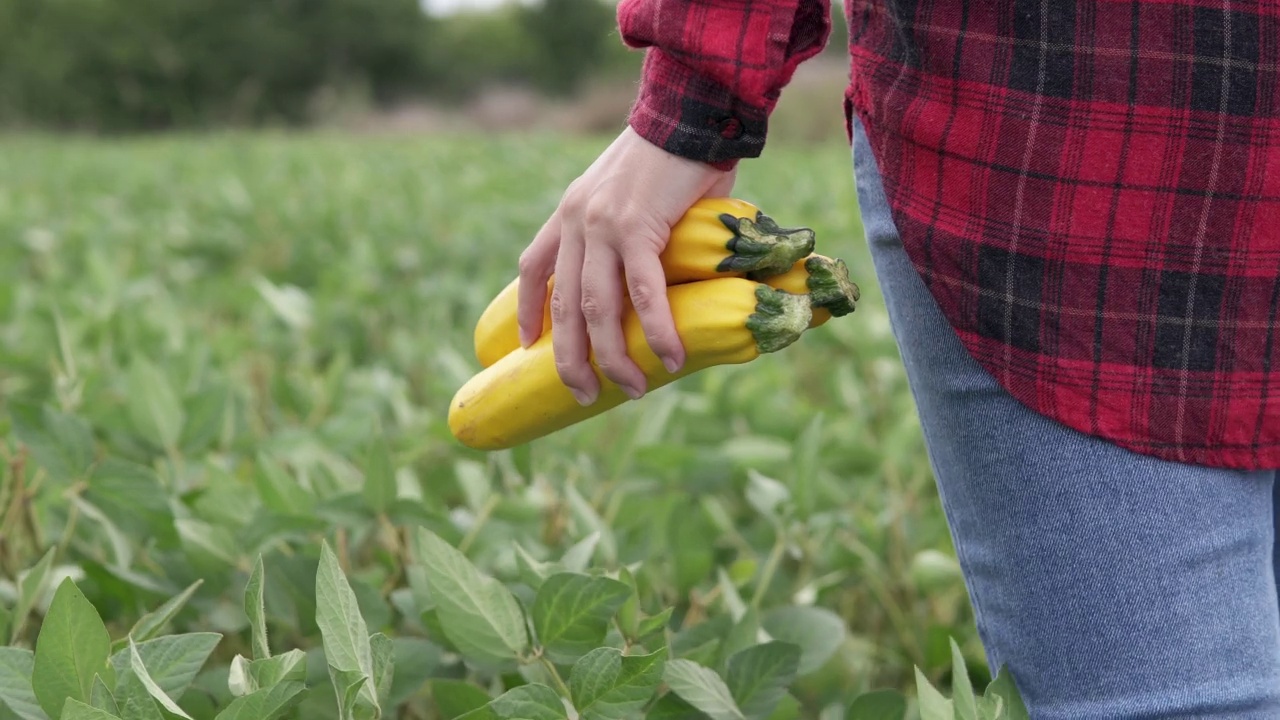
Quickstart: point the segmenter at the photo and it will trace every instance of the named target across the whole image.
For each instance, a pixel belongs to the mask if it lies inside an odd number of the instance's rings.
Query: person
[[[865,237],[918,410],[932,467],[990,666],[1007,666],[1033,718],[1280,717],[1280,610],[1276,580],[1276,469],[1280,462],[1280,345],[1280,3],[1197,0],[846,0],[850,80],[842,101]],[[659,254],[676,219],[698,198],[730,194],[740,165],[763,152],[770,113],[796,68],[828,43],[832,8],[825,0],[621,0],[617,22],[624,42],[645,52],[639,92],[625,129],[576,180],[520,257],[519,323],[525,344],[540,336],[546,279],[555,273],[551,334],[560,377],[585,404],[600,391],[587,360],[590,348],[604,376],[637,397],[646,391],[644,376],[626,354],[619,317],[629,295],[655,353],[674,369],[685,360],[665,297]]]

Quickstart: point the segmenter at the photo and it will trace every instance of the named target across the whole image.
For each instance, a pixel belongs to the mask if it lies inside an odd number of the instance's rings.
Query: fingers
[[[519,258],[519,276],[517,314],[521,346],[527,347],[537,340],[546,329],[542,324],[548,294],[547,285],[557,262],[556,254],[559,248],[561,227],[560,212],[551,216]]]
[[[684,363],[685,355],[668,300],[665,274],[659,256],[650,243],[635,242],[623,246],[623,262],[632,306],[639,319],[650,347],[661,360],[668,372],[675,373]]]
[[[621,387],[629,397],[636,399],[642,396],[646,387],[646,379],[642,371],[628,355],[622,323],[624,292],[621,261],[611,245],[601,238],[596,242],[588,242],[582,272],[581,308],[596,364],[607,378]]]
[[[581,405],[591,405],[599,395],[599,382],[589,363],[589,342],[586,325],[583,318],[581,288],[584,258],[584,245],[579,226],[571,223],[563,225],[558,256],[555,267],[556,281],[551,295],[552,337],[553,352],[558,375]]]

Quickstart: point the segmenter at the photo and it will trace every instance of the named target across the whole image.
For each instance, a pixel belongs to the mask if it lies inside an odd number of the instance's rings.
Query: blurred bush
[[[585,88],[611,87],[632,93],[643,55],[625,48],[618,36],[613,0],[541,0],[440,17],[425,14],[415,0],[0,0],[0,126],[118,132],[256,125],[300,125],[332,115],[336,104],[358,105],[358,110],[376,110],[400,104],[462,105],[494,87],[520,87],[552,99],[574,98]],[[844,53],[844,19],[838,3],[833,8],[834,28],[828,54]]]
[[[425,15],[414,0],[87,0],[5,0],[0,3],[0,123],[67,129],[118,131],[256,124],[297,124],[313,120],[323,97],[356,96],[379,107],[409,98],[465,99],[491,83],[518,83],[548,94],[567,95],[575,91],[588,73],[609,67],[637,68],[640,54],[628,52],[617,39],[614,7],[599,0],[543,0],[528,6],[512,5],[498,11],[437,18]]]

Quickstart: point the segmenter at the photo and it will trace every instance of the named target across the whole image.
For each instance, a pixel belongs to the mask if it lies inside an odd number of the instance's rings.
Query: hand
[[[600,387],[589,361],[590,350],[603,375],[621,387],[633,399],[646,392],[646,376],[628,355],[622,325],[624,291],[628,293],[650,346],[671,373],[684,365],[684,351],[667,301],[665,276],[659,258],[669,239],[671,227],[701,198],[728,196],[736,174],[672,154],[647,141],[628,127],[567,190],[556,210],[521,255],[519,263],[518,320],[522,345],[527,347],[541,335],[548,279],[555,273],[551,300],[552,342],[558,374],[580,404],[589,405],[598,397]]]

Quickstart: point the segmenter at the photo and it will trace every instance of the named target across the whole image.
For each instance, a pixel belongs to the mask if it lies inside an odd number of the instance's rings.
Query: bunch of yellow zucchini
[[[699,200],[676,225],[660,258],[667,281],[669,305],[687,358],[678,372],[669,373],[649,346],[636,313],[628,306],[622,322],[629,354],[644,373],[650,390],[711,366],[743,363],[790,345],[806,330],[853,311],[860,294],[843,261],[814,253],[815,238],[812,229],[783,229],[752,204],[732,197]],[[456,439],[474,449],[495,450],[518,446],[599,414],[629,400],[623,391],[595,368],[602,389],[595,403],[585,407],[578,404],[555,370],[549,301],[544,311],[542,335],[528,349],[519,344],[517,317],[518,278],[507,285],[491,302],[475,326],[475,353],[484,368],[455,393],[449,412],[449,426]]]

